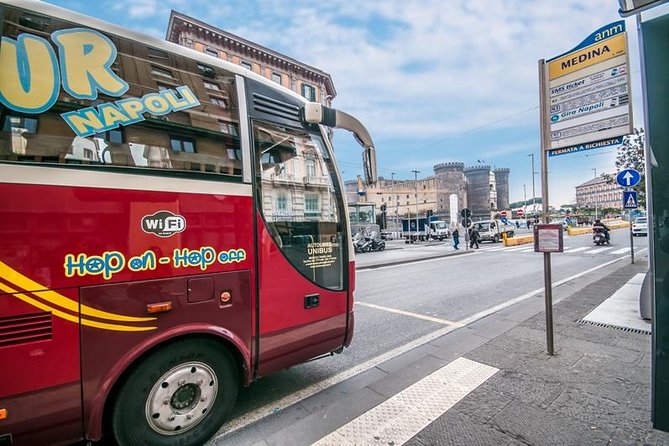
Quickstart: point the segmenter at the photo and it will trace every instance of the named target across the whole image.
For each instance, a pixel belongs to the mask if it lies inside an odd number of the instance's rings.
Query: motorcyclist
[[[600,219],[596,219],[593,225],[593,231],[597,232],[598,231],[602,231],[604,234],[606,243],[610,245],[610,230]]]

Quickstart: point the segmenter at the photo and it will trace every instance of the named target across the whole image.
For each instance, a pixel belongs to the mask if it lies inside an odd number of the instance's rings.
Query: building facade
[[[296,92],[311,101],[319,102],[329,106],[337,95],[331,76],[327,73],[272,50],[178,12],[172,11],[168,25],[166,39],[175,43],[242,66],[260,75]]]
[[[506,168],[492,170],[490,166],[478,166],[466,168],[463,162],[450,162],[434,165],[434,175],[422,179],[412,180],[396,180],[380,177],[376,185],[365,189],[362,196],[357,193],[360,188],[359,181],[346,181],[345,186],[348,202],[353,203],[365,201],[375,205],[377,214],[382,210],[381,206],[385,205],[387,221],[391,222],[404,218],[416,216],[416,209],[419,216],[425,216],[429,212],[447,221],[451,221],[451,203],[457,203],[456,213],[467,206],[472,212],[472,218],[476,220],[491,219],[498,210],[508,209],[509,197],[508,179],[510,170]]]
[[[623,190],[617,183],[610,183],[604,176],[600,176],[577,186],[576,187],[576,202],[578,206],[585,207],[596,207],[601,209],[609,208],[622,209]]]

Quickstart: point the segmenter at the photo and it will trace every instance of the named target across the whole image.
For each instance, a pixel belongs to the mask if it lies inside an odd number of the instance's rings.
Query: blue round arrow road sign
[[[640,182],[641,176],[637,170],[633,169],[624,169],[618,173],[616,179],[617,183],[623,187],[632,187],[636,185]]]

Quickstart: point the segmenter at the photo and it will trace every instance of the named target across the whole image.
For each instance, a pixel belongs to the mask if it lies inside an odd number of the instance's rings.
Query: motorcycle
[[[386,246],[385,242],[381,237],[376,231],[373,231],[370,236],[369,238],[371,242],[370,249],[373,251],[381,251],[385,250],[385,246]]]
[[[369,252],[371,249],[371,241],[361,233],[359,232],[353,236],[353,241],[354,251],[357,253]]]
[[[595,245],[600,246],[604,245],[605,244],[611,244],[607,241],[606,236],[606,234],[604,230],[599,228],[594,228],[593,231],[593,241]]]

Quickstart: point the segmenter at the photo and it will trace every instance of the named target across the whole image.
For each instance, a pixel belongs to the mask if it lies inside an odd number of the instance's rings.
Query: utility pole
[[[393,221],[394,221],[393,230],[397,230],[398,216],[398,196],[395,190],[394,185],[394,178],[395,172],[391,172],[391,198],[393,193],[395,194],[396,202],[395,211],[395,215]]]
[[[526,195],[526,184],[523,184],[524,195],[523,208],[523,214],[525,218],[527,218],[526,213],[527,202]]]
[[[418,241],[418,232],[419,228],[418,213],[418,191],[417,174],[421,171],[415,170],[411,170],[414,174],[415,178],[415,196],[416,206],[415,210],[416,214],[416,241]]]
[[[594,192],[593,194],[593,198],[595,209],[595,220],[597,220],[598,216],[597,204],[598,204],[597,196],[596,185],[593,184],[593,188]],[[596,168],[593,168],[592,171],[594,171],[594,179],[598,178],[597,177]]]
[[[533,215],[533,219],[537,218],[536,217],[536,209],[535,196],[536,196],[535,189],[535,172],[534,157],[534,153],[532,153],[527,156],[531,157],[532,182],[532,193]]]

